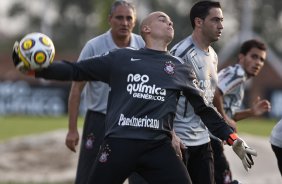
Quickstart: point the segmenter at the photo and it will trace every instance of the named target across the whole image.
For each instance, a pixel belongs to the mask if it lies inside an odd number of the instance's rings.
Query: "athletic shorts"
[[[138,140],[132,139],[110,138],[105,139],[102,145],[89,179],[87,183],[90,184],[122,184],[129,175],[133,172],[135,172],[142,176],[148,183],[153,184],[192,184],[188,173],[182,161],[176,155],[176,153],[172,146],[171,140],[168,137],[161,140]]]
[[[274,145],[271,145],[272,149],[275,154],[277,159],[278,167],[280,171],[281,177],[282,175],[282,148],[278,147]]]
[[[214,155],[214,162],[215,178],[216,184],[222,184],[231,183],[232,181],[232,174],[230,169],[229,164],[224,153],[224,149],[223,144],[219,141],[215,139],[211,138],[211,143]]]
[[[85,118],[81,142],[80,151],[78,162],[77,172],[76,175],[75,184],[86,184],[90,171],[92,167],[93,166],[101,145],[103,141],[105,133],[105,115],[101,113],[88,110]]]
[[[214,165],[213,154],[210,142],[205,144],[197,146],[188,146],[186,149],[182,150],[183,160],[184,163],[187,168],[193,184],[215,184],[214,175]]]
[[[139,175],[139,174],[134,172],[134,173],[131,174],[128,178],[128,184],[148,184],[148,182],[146,182],[144,178]]]

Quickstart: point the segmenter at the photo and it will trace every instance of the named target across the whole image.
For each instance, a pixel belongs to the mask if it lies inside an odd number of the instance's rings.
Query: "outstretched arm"
[[[271,108],[271,105],[269,101],[265,99],[260,99],[260,97],[257,97],[257,98],[253,103],[251,107],[252,108],[248,108],[235,113],[234,118],[235,121],[237,121],[251,117],[258,116],[259,116],[266,112],[269,112]]]
[[[20,59],[18,51],[18,42],[15,42],[13,49],[12,56],[13,62],[17,70],[27,75],[34,76],[37,78],[42,78],[50,80],[73,81],[88,81],[97,80],[102,81],[108,83],[110,76],[111,61],[115,60],[116,57],[110,54],[105,55],[100,57],[85,59],[84,62],[74,63],[66,61],[55,61],[46,68],[32,69],[24,65],[23,61]]]

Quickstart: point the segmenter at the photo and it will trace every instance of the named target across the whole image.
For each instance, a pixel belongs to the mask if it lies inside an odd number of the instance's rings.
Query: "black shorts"
[[[75,184],[85,184],[89,175],[90,171],[92,167],[93,166],[101,145],[103,141],[105,133],[105,115],[101,113],[88,110],[85,117],[82,136],[81,143],[80,152],[78,162]]]
[[[191,177],[193,184],[213,184],[215,183],[214,178],[214,165],[213,154],[210,142],[205,144],[197,146],[188,146],[187,149],[182,150],[183,160],[184,163]]]
[[[229,164],[224,153],[224,149],[223,144],[219,141],[215,139],[211,138],[211,143],[214,154],[214,162],[215,178],[216,184],[232,183],[232,174],[230,169]]]
[[[160,140],[138,140],[130,139],[110,138],[106,138],[102,145],[93,169],[92,168],[88,184],[122,184],[125,180],[132,172],[136,172],[144,178],[149,184],[190,184],[191,182],[189,175],[182,161],[176,155],[176,153],[171,144],[171,140],[167,138]]]
[[[134,172],[134,173],[131,174],[128,178],[128,184],[148,184],[148,182],[146,182],[144,178],[142,178],[139,174]]]
[[[272,149],[275,154],[277,159],[278,167],[280,171],[281,177],[282,175],[282,148],[278,147],[274,145],[271,145]]]

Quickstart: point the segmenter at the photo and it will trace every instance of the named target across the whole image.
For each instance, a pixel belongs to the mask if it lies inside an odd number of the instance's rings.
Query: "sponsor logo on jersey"
[[[172,75],[176,72],[174,71],[175,69],[175,65],[170,61],[169,61],[165,63],[165,67],[164,70],[167,74]]]
[[[127,82],[128,82],[127,86],[127,90],[130,95],[132,95],[133,98],[139,98],[149,100],[164,101],[165,99],[166,94],[166,90],[156,86],[155,84],[148,84],[149,80],[150,80],[148,75],[134,74],[129,74],[127,78]]]
[[[203,90],[204,94],[205,97],[209,104],[211,104],[213,100],[215,91],[215,85],[212,85],[212,81],[210,80],[199,80],[198,83],[199,88]]]
[[[121,113],[118,124],[120,126],[126,126],[141,127],[145,127],[155,129],[159,129],[160,125],[160,121],[157,119],[149,118],[146,116],[142,118],[138,118],[133,116],[134,117],[125,117],[125,115]]]

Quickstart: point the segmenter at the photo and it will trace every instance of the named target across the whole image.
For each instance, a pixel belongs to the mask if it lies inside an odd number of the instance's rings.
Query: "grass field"
[[[6,140],[15,137],[41,133],[65,128],[66,130],[68,126],[68,120],[66,116],[60,117],[46,117],[24,116],[5,116],[0,118],[0,141]],[[255,135],[264,136],[269,136],[272,128],[276,124],[277,120],[273,119],[249,119],[238,122],[238,129],[240,133],[247,133]],[[79,117],[79,127],[81,127],[83,123],[83,119]]]
[[[60,117],[46,117],[24,116],[5,116],[0,118],[0,141],[6,140],[12,138],[22,136],[34,134],[39,134],[45,132],[51,131],[64,128],[67,129],[68,125],[68,119],[66,116]],[[83,122],[82,118],[79,118],[78,126],[81,127],[83,123],[81,122]]]
[[[271,132],[271,131],[274,126],[278,121],[277,119],[248,119],[240,121],[236,124],[238,125],[238,130],[239,134],[242,133],[246,133],[254,135],[263,136],[269,136]]]

